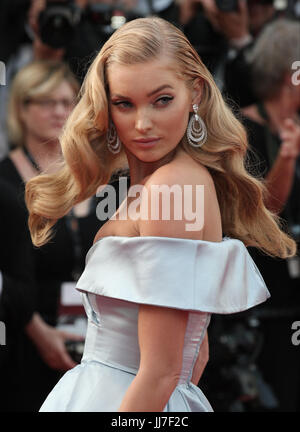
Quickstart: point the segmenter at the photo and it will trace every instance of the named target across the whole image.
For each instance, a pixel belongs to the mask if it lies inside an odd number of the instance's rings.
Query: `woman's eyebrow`
[[[155,90],[154,90],[148,94],[147,93],[147,97],[149,97],[162,90],[166,88],[170,88],[173,89],[173,87],[167,84],[161,86],[160,87]]]
[[[162,90],[166,88],[174,89],[171,85],[165,84],[152,91],[148,94],[147,93],[147,97],[149,97]],[[118,94],[114,94],[110,97],[115,98],[113,97],[117,98],[130,99],[129,97]]]

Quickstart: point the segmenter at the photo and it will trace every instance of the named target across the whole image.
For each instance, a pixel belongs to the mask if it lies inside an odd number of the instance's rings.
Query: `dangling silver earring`
[[[109,127],[107,133],[107,146],[110,151],[115,154],[117,154],[121,149],[121,142],[117,134],[116,128],[112,122],[110,122]]]
[[[207,129],[204,122],[203,121],[200,116],[199,117],[197,113],[198,111],[198,105],[194,103],[193,107],[194,113],[189,122],[187,130],[187,139],[190,145],[197,148],[201,147],[206,141],[207,139]]]

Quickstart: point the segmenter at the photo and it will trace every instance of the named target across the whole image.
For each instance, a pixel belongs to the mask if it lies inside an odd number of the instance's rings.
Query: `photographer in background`
[[[261,176],[265,178],[267,189],[269,193],[265,200],[267,207],[280,215],[298,244],[298,256],[300,240],[300,85],[293,82],[291,65],[300,54],[300,21],[279,19],[265,26],[248,56],[257,102],[243,109],[244,123],[249,133],[249,144],[256,153],[256,166]],[[253,250],[252,256],[261,271],[263,277],[272,294],[267,306],[255,308],[261,320],[265,341],[259,361],[260,366],[279,399],[279,411],[300,411],[300,348],[293,345],[291,339],[291,326],[294,321],[299,320],[300,312],[300,257],[296,256],[292,259],[285,262],[271,258]]]
[[[35,34],[34,46],[42,44],[62,55],[64,60],[69,64],[73,72],[82,81],[87,69],[95,54],[114,31],[126,22],[136,18],[154,14],[167,18],[172,16],[173,0],[54,0],[35,0],[36,4],[30,19],[31,27]]]
[[[280,215],[298,244],[298,250],[300,243],[300,119],[299,115],[300,103],[300,84],[293,83],[291,66],[295,58],[298,58],[300,45],[300,22],[286,19],[279,19],[267,25],[261,33],[248,57],[253,79],[253,84],[257,102],[243,109],[244,123],[249,135],[249,144],[256,154],[253,165],[261,176],[265,178],[268,194],[265,198],[266,207]],[[300,348],[293,345],[291,339],[291,326],[294,321],[299,320],[300,310],[300,257],[296,256],[292,259],[285,262],[279,259],[274,260],[254,249],[251,254],[272,294],[268,304],[263,307],[255,307],[255,313],[260,319],[265,340],[259,362],[262,371],[279,399],[279,411],[300,411]],[[254,154],[250,153],[248,157],[252,158]]]
[[[281,14],[286,12],[286,10],[279,11],[275,9],[273,0],[188,0],[182,3],[181,19],[185,33],[196,48],[203,60],[210,69],[218,83],[219,87],[224,91],[225,95],[233,100],[240,106],[245,106],[254,101],[255,97],[250,83],[249,66],[246,60],[246,52],[252,45],[255,39],[266,24]]]

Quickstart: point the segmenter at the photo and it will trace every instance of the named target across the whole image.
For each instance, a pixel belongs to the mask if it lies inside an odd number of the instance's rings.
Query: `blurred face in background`
[[[63,126],[73,107],[74,107],[75,95],[74,91],[70,84],[66,81],[62,81],[54,90],[45,95],[37,96],[26,101],[21,109],[21,117],[25,130],[25,139],[32,138],[38,141],[44,142],[49,141],[57,141]]]

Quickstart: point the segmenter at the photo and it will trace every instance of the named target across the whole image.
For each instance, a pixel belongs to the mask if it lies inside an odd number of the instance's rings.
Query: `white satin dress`
[[[77,284],[77,289],[82,292],[84,305],[88,318],[88,325],[84,353],[81,363],[65,374],[50,393],[40,409],[43,412],[75,411],[80,412],[112,412],[117,411],[127,390],[138,372],[140,359],[137,330],[139,304],[147,304],[189,311],[184,344],[181,374],[179,381],[164,409],[164,412],[213,411],[212,407],[200,389],[190,381],[196,359],[212,313],[227,314],[244,311],[266,300],[270,295],[260,273],[243,243],[239,240],[226,237],[220,242],[160,237],[131,237],[109,236],[103,238],[93,245],[87,255],[85,269]]]

